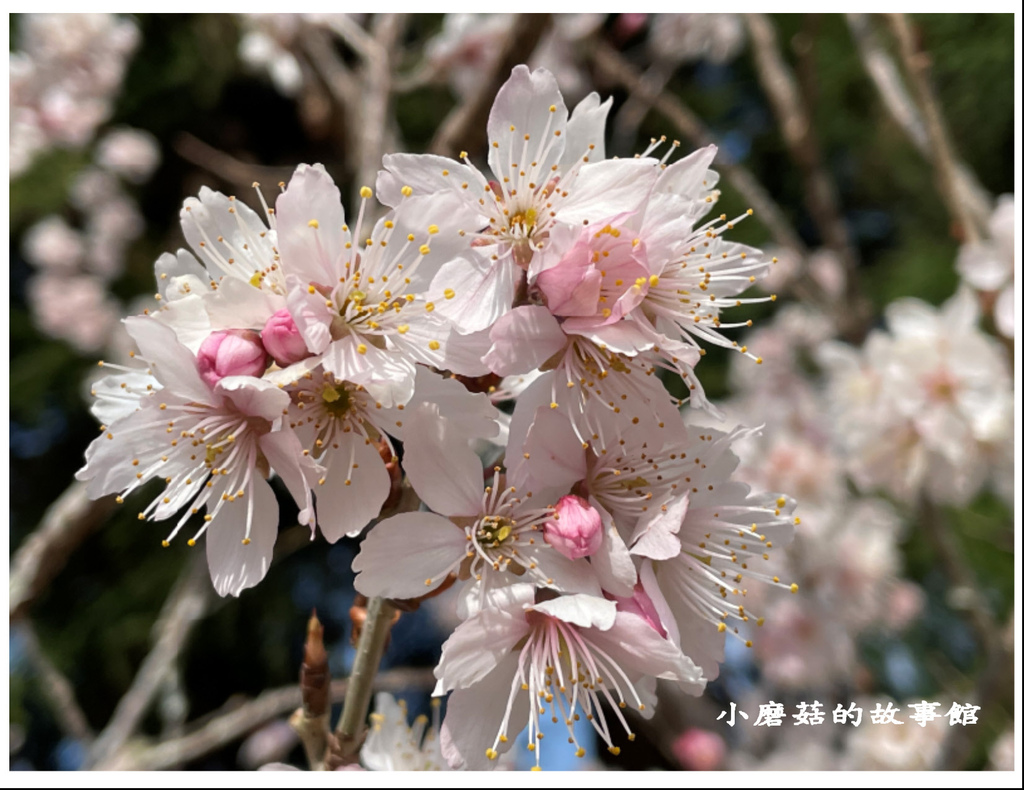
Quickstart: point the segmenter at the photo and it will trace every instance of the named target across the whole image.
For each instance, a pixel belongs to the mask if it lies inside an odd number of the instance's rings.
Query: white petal
[[[565,415],[545,404],[535,409],[533,423],[523,444],[523,451],[515,458],[506,458],[510,478],[516,486],[533,492],[542,501],[561,496],[575,483],[585,478],[587,470],[586,453]]]
[[[694,151],[687,156],[673,163],[660,172],[654,191],[673,194],[691,200],[704,200],[717,180],[717,176],[709,182],[708,169],[717,153],[717,146],[710,145]]]
[[[993,314],[997,328],[1003,336],[1010,338],[1015,337],[1015,285],[1011,283],[1002,291],[997,299]]]
[[[192,294],[200,295],[209,292],[211,278],[207,271],[191,253],[180,248],[175,254],[163,253],[157,260],[154,266],[154,270],[159,293],[165,301],[170,302]]]
[[[687,512],[689,504],[689,496],[685,494],[668,502],[666,511],[658,508],[642,516],[637,526],[636,534],[630,551],[634,554],[656,560],[668,560],[678,555],[681,549],[681,544],[677,536]]]
[[[377,449],[359,434],[351,433],[337,435],[338,448],[329,447],[320,460],[326,468],[324,485],[316,487],[318,519],[321,531],[330,544],[345,536],[357,536],[369,522],[378,516],[391,488],[390,476]]]
[[[446,378],[420,365],[416,370],[415,393],[407,408],[413,408],[421,403],[433,403],[437,405],[440,415],[449,421],[453,428],[463,433],[467,440],[475,438],[493,438],[497,436],[500,428],[499,423],[500,412],[493,406],[485,392],[471,393],[459,380],[450,377]]]
[[[199,376],[196,359],[177,339],[172,329],[151,318],[143,316],[134,316],[125,319],[125,327],[139,349],[143,358],[147,361],[153,374],[163,385],[176,394],[204,404],[213,404],[215,396]]]
[[[574,224],[585,221],[594,222],[628,211],[638,210],[643,205],[655,183],[659,169],[650,159],[613,159],[584,165],[574,183],[570,195],[558,208],[556,216],[558,222]]]
[[[587,641],[603,650],[624,669],[635,673],[679,682],[685,692],[697,695],[702,693],[707,682],[698,666],[680,651],[679,647],[662,637],[643,617],[627,612],[618,612],[612,627],[604,631],[593,630],[587,633]]]
[[[286,298],[254,286],[241,280],[225,278],[216,291],[204,299],[212,329],[239,329],[248,328],[261,331],[269,318],[277,311],[286,307]]]
[[[319,292],[309,293],[309,283],[294,277],[287,277],[287,306],[299,332],[306,343],[308,349],[314,354],[322,354],[331,343],[330,327],[335,315],[326,305],[326,300]]]
[[[513,70],[509,78],[496,95],[490,114],[487,127],[490,144],[488,162],[493,173],[511,176],[511,163],[536,163],[540,173],[548,173],[552,165],[561,162],[565,144],[565,132],[568,114],[554,75],[545,69],[537,69],[532,72],[524,65],[518,65]],[[542,157],[541,153],[546,147],[548,152]],[[555,131],[562,133],[555,137]]]
[[[283,265],[287,274],[296,276],[307,284],[311,282],[334,286],[340,273],[345,244],[351,241],[350,233],[344,230],[345,215],[339,190],[322,165],[303,165],[296,169],[285,191],[276,201],[278,244]]]
[[[467,688],[484,679],[531,629],[522,610],[515,612],[496,609],[484,609],[458,626],[442,647],[442,655],[434,674],[440,682],[439,688],[445,691]]]
[[[270,565],[278,532],[278,507],[275,495],[267,482],[259,476],[255,476],[243,498],[224,503],[219,513],[206,532],[206,548],[212,583],[218,594],[238,596],[244,590],[254,586],[264,578]],[[250,544],[243,544],[248,520],[252,521],[249,533]]]
[[[490,333],[492,346],[484,358],[492,371],[503,376],[527,373],[536,369],[565,346],[566,338],[554,316],[544,306],[530,305],[516,308],[502,316],[493,326]]]
[[[491,373],[483,358],[491,347],[490,329],[486,329],[479,332],[464,334],[453,331],[449,333],[447,341],[443,348],[444,354],[443,368],[460,375],[471,376],[484,376]]]
[[[585,628],[593,628],[603,631],[607,630],[613,626],[617,613],[615,602],[604,598],[587,595],[565,595],[554,599],[533,605],[532,609],[546,614],[565,622]]]
[[[487,329],[511,309],[513,301],[519,269],[509,261],[494,261],[474,251],[467,251],[463,257],[452,260],[442,266],[432,283],[427,299],[435,303],[437,312],[450,319],[461,333],[467,334]],[[446,294],[455,294],[449,299]]]
[[[315,523],[312,490],[320,473],[319,467],[307,456],[303,454],[303,447],[294,432],[288,427],[263,435],[259,441],[260,449],[273,469],[282,480],[300,509],[298,520],[300,524],[314,527]]]
[[[472,516],[479,514],[483,492],[483,467],[479,457],[469,447],[466,437],[451,423],[440,415],[436,404],[421,404],[407,422],[405,437],[405,451],[402,463],[410,482],[422,500],[434,511],[449,516]]]
[[[229,376],[218,381],[215,390],[220,396],[228,398],[239,411],[250,417],[259,417],[272,422],[280,418],[291,402],[288,394],[271,382],[250,376]]]
[[[529,713],[528,695],[513,685],[518,666],[515,655],[508,655],[487,677],[486,681],[469,688],[453,692],[448,701],[446,717],[440,731],[440,744],[443,755],[453,769],[490,770],[496,767],[496,761],[488,759],[486,752],[495,745],[509,695],[516,694],[507,726],[508,742],[498,742],[496,748],[499,754],[507,752],[515,744],[515,737],[527,724]]]
[[[466,207],[476,211],[476,230],[488,224],[488,217],[480,208],[479,199],[485,195],[479,173],[470,167],[448,158],[424,154],[391,154],[383,157],[382,164],[384,169],[379,172],[376,186],[379,200],[387,206],[396,207],[403,201],[402,188],[408,185],[412,190],[412,197],[451,191],[461,194]],[[461,189],[463,183],[468,185],[465,190]]]
[[[381,521],[368,532],[352,565],[353,570],[358,574],[354,582],[355,588],[364,595],[404,599],[422,596],[440,585],[454,565],[458,564],[466,551],[465,533],[445,518],[425,511],[400,514]]]
[[[637,581],[637,572],[627,547],[612,519],[595,500],[591,503],[602,512],[602,521],[604,529],[604,536],[598,551],[590,558],[592,566],[603,590],[615,595],[626,597],[631,596]]]
[[[573,110],[566,127],[566,147],[562,158],[567,166],[571,166],[581,159],[585,154],[591,162],[605,160],[605,127],[608,113],[613,103],[612,97],[602,103],[597,93],[593,92],[579,102]],[[590,149],[591,144],[594,148]]]

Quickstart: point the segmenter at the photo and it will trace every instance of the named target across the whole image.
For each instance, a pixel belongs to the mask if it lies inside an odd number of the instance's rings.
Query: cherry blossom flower
[[[820,358],[829,374],[829,397],[835,418],[835,438],[855,482],[864,489],[883,488],[903,501],[911,501],[924,491],[937,502],[964,504],[992,477],[1006,473],[1002,460],[1003,447],[1012,433],[1012,387],[1005,357],[997,342],[978,328],[978,305],[975,296],[965,287],[938,309],[912,298],[895,301],[885,310],[889,331],[873,330],[860,351],[840,343],[823,347]]]
[[[438,413],[436,405],[426,403],[405,427],[408,442],[402,465],[413,487],[432,512],[404,513],[381,521],[370,531],[353,563],[356,589],[367,596],[382,595],[393,598],[415,598],[440,586],[451,572],[474,582],[461,592],[464,612],[524,577],[541,587],[600,595],[600,587],[588,563],[567,559],[544,540],[543,523],[553,516],[551,508],[532,504],[532,492],[518,489],[514,479],[502,481],[496,472],[492,485],[485,485],[481,461],[452,422]]]
[[[990,240],[966,244],[961,248],[956,263],[957,271],[966,283],[979,291],[997,293],[993,309],[993,314],[998,331],[1007,338],[1015,337],[1015,298],[1014,265],[1015,197],[1011,194],[1000,196],[997,206],[989,220]]]
[[[650,597],[671,638],[700,666],[708,679],[717,677],[719,662],[723,661],[725,633],[729,633],[751,647],[751,640],[740,634],[740,625],[752,621],[761,624],[763,619],[745,608],[746,586],[752,579],[796,592],[797,585],[783,582],[770,561],[772,550],[790,543],[797,520],[792,515],[796,502],[778,494],[752,494],[748,486],[732,478],[739,460],[730,448],[740,431],[727,434],[704,428],[688,448],[688,467],[683,478],[687,488],[656,510],[652,509],[636,526],[630,550],[643,559],[638,575],[646,594]]]
[[[367,769],[377,771],[427,771],[448,770],[447,762],[442,756],[438,734],[440,730],[439,700],[432,700],[433,723],[424,715],[418,716],[410,727],[408,723],[408,714],[404,702],[396,701],[392,695],[382,692],[375,696],[374,712],[370,714],[370,726],[359,754],[361,762]]]
[[[89,483],[89,493],[93,498],[117,492],[119,501],[154,478],[163,478],[168,486],[139,515],[140,519],[164,520],[187,508],[164,543],[166,547],[192,515],[206,507],[203,526],[188,544],[207,532],[207,553],[213,585],[221,595],[236,595],[259,582],[267,572],[277,535],[277,501],[266,479],[272,467],[300,505],[300,523],[315,526],[311,488],[316,478],[316,466],[302,454],[298,439],[281,418],[290,403],[287,394],[269,382],[246,375],[223,378],[212,389],[201,377],[195,356],[176,341],[173,331],[149,317],[134,317],[124,322],[151,374],[162,386],[138,392],[138,409],[112,423],[88,448],[85,466],[76,476]]]
[[[518,66],[496,97],[487,126],[490,141],[489,166],[496,180],[490,181],[463,155],[463,164],[437,156],[400,154],[385,156],[377,187],[384,204],[398,206],[402,185],[408,185],[419,194],[447,194],[456,196],[473,216],[464,227],[475,248],[446,265],[438,276],[441,283],[460,282],[468,284],[463,295],[446,310],[461,331],[472,332],[486,328],[511,307],[518,281],[536,252],[544,246],[553,228],[560,223],[575,224],[615,215],[644,199],[658,173],[650,160],[604,160],[604,122],[611,103],[601,103],[593,93],[578,105],[570,118],[552,73]]]
[[[442,751],[453,768],[488,769],[524,726],[539,770],[545,728],[541,718],[550,714],[552,724],[564,724],[571,744],[576,742],[576,723],[586,718],[612,754],[620,753],[613,730],[616,719],[630,741],[635,736],[620,709],[633,708],[646,718],[654,714],[654,677],[677,682],[687,693],[700,694],[706,682],[698,667],[638,615],[617,610],[613,601],[583,595],[571,595],[534,602],[531,586],[516,585],[503,608],[485,608],[464,621],[445,643],[435,675],[439,678],[435,695],[452,692],[441,734]],[[582,758],[586,753],[582,747],[575,753]],[[607,701],[609,714],[601,703]]]

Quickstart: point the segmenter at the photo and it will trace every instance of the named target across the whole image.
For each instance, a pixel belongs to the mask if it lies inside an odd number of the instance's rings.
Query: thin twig
[[[428,149],[433,153],[452,157],[459,150],[478,150],[486,144],[487,121],[493,99],[515,65],[527,62],[550,23],[550,14],[519,14],[510,27],[507,35],[501,45],[500,53],[490,71],[472,96],[463,104],[456,106],[443,121]]]
[[[975,691],[974,699],[968,700],[984,709],[996,705],[1005,705],[1006,689],[1012,685],[1012,662],[1003,642],[1001,630],[959,548],[950,526],[940,509],[926,497],[921,498],[918,522],[923,536],[931,546],[940,566],[950,581],[951,589],[957,591],[957,599],[975,635],[985,660],[985,665]],[[964,768],[982,731],[976,727],[967,735],[951,731],[944,741],[938,770],[959,770]]]
[[[613,150],[624,151],[632,149],[635,145],[637,132],[652,105],[651,97],[660,96],[675,72],[679,62],[677,58],[663,56],[656,59],[640,78],[645,88],[644,92],[631,92],[616,115],[612,132],[611,145]]]
[[[188,636],[194,624],[204,616],[215,595],[209,580],[205,554],[197,553],[189,563],[166,602],[154,627],[155,639],[153,648],[143,661],[129,689],[118,703],[110,720],[93,745],[87,761],[90,767],[102,768],[122,747],[134,733],[185,645]]]
[[[95,500],[89,499],[86,483],[74,482],[58,498],[45,513],[38,527],[20,546],[11,563],[9,616],[13,620],[25,613],[31,604],[62,569],[73,552],[105,519],[114,508],[115,502],[112,496]]]
[[[202,723],[183,736],[149,746],[136,746],[124,749],[115,762],[109,765],[110,769],[127,770],[165,770],[180,767],[222,748],[269,722],[285,715],[301,704],[301,692],[297,684],[264,692],[255,699],[241,704],[230,702],[219,711],[204,718]],[[378,674],[374,683],[374,690],[393,692],[415,687],[428,688],[436,681],[431,668],[391,670]],[[333,680],[329,689],[332,703],[337,703],[345,697],[348,686],[348,680]]]
[[[938,188],[953,219],[959,224],[964,241],[971,242],[979,240],[984,236],[983,228],[963,197],[962,190],[958,188],[958,174],[957,158],[952,145],[941,109],[930,78],[931,62],[930,56],[920,48],[905,14],[887,14],[887,19],[897,41],[900,57],[921,111],[935,169]]]
[[[351,761],[360,748],[364,736],[365,722],[368,711],[376,674],[387,643],[396,609],[385,598],[375,597],[368,602],[366,619],[361,632],[349,680],[349,691],[335,732],[339,754],[334,756],[342,762]]]
[[[236,187],[239,191],[250,188],[254,182],[276,184],[289,178],[292,172],[292,168],[266,166],[244,162],[202,141],[190,134],[182,132],[175,140],[173,146],[176,152],[185,160],[208,171],[223,181]]]
[[[93,767],[102,767],[120,761],[119,753],[141,723],[143,716],[168,677],[174,670],[193,627],[219,602],[210,583],[205,553],[197,553],[179,578],[167,599],[154,626],[154,645],[142,663],[131,685],[116,707],[113,715],[94,743],[86,763]],[[296,526],[282,531],[275,545],[273,561],[277,562],[310,543],[308,527]]]
[[[823,242],[839,256],[847,272],[847,279],[852,279],[857,263],[857,254],[851,244],[848,231],[843,220],[834,183],[824,165],[812,123],[799,91],[795,77],[780,52],[775,30],[770,20],[759,14],[746,14],[746,19],[759,79],[772,107],[791,158],[801,171],[806,198],[806,206],[821,235]]]
[[[892,58],[882,45],[875,31],[872,16],[864,14],[847,14],[847,22],[865,69],[875,85],[884,106],[889,115],[918,151],[930,162],[934,161],[934,154],[923,119],[907,90],[899,70]],[[976,175],[959,159],[954,164],[954,184],[962,205],[966,207],[979,225],[985,225],[992,208],[992,198],[981,185]]]
[[[45,698],[49,701],[58,725],[65,734],[88,746],[95,735],[77,701],[72,684],[64,674],[54,665],[43,651],[31,622],[28,618],[24,618],[18,626],[25,643],[27,655],[37,674],[40,688]]]
[[[385,145],[392,94],[393,55],[405,29],[407,16],[403,14],[384,14],[375,17],[373,35],[363,52],[364,66],[361,72],[361,83],[362,106],[359,127],[361,131],[358,143],[358,177],[354,187],[357,195],[361,187],[375,184]]]

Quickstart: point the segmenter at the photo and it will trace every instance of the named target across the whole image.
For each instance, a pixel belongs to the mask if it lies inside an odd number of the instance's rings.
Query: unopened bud
[[[544,524],[545,541],[570,560],[574,560],[592,555],[600,548],[603,540],[603,527],[600,513],[580,496],[568,495],[562,497],[555,506],[555,515]]]
[[[307,357],[310,353],[288,309],[283,308],[273,314],[267,321],[261,333],[262,343],[267,352],[281,367],[286,367]]]
[[[258,333],[251,330],[227,330],[212,333],[200,346],[197,356],[200,375],[209,386],[213,387],[223,378],[237,375],[262,376],[267,367],[268,359]]]

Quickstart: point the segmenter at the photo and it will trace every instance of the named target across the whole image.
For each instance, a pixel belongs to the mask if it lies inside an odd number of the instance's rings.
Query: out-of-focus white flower
[[[453,13],[445,15],[441,31],[428,42],[425,49],[425,58],[432,68],[444,75],[459,98],[465,99],[474,94],[496,61],[513,19],[511,14],[476,14]],[[530,61],[530,68],[545,68],[557,74],[563,95],[580,98],[589,87],[589,78],[574,56],[574,45],[593,32],[604,22],[606,14],[559,14],[554,16],[548,29],[542,36]]]
[[[120,85],[128,59],[138,43],[139,33],[132,21],[109,14],[28,14],[20,17],[17,52],[11,54],[12,82],[11,105],[11,176],[15,177],[28,168],[36,155],[53,146],[79,148],[89,143],[96,129],[110,114],[115,93]]]
[[[1007,436],[1013,432],[1012,387],[1003,351],[995,340],[977,328],[978,310],[976,297],[964,287],[939,310],[912,298],[894,302],[885,310],[889,331],[874,330],[860,351],[838,343],[823,347],[820,359],[830,373],[829,398],[835,413],[834,435],[846,457],[850,474],[862,489],[883,488],[904,501],[911,501],[923,490],[937,502],[963,504],[973,497],[990,477]]]
[[[845,755],[839,765],[847,770],[884,771],[925,771],[935,769],[941,754],[943,740],[950,728],[940,719],[927,726],[920,726],[908,718],[913,712],[904,702],[897,705],[902,710],[896,716],[904,725],[873,725],[868,717],[877,704],[881,704],[884,709],[891,700],[882,698],[860,703],[864,709],[865,722],[850,732]],[[950,707],[945,701],[939,705],[939,716]]]
[[[32,226],[26,233],[22,245],[22,251],[26,259],[34,266],[49,270],[53,273],[68,273],[76,271],[84,255],[84,244],[80,233],[73,229],[60,217],[51,215]]]
[[[143,183],[148,179],[160,162],[160,150],[156,138],[151,134],[143,130],[124,127],[108,131],[98,143],[95,159],[98,164],[131,183]]]
[[[996,208],[989,220],[989,240],[966,244],[960,249],[956,265],[958,273],[971,287],[984,292],[998,292],[993,310],[996,325],[1000,333],[1009,338],[1015,337],[1015,292],[1014,269],[1015,195],[1007,194],[1000,197]]]
[[[408,715],[404,702],[396,701],[392,695],[382,692],[375,696],[374,712],[370,714],[370,727],[360,754],[360,760],[367,769],[377,771],[427,771],[448,770],[448,765],[441,753],[439,734],[440,728],[439,709],[440,700],[432,699],[433,723],[424,715],[418,716],[411,726],[407,723]]]
[[[1015,767],[1015,757],[1016,751],[1014,729],[1011,727],[998,738],[991,748],[989,754],[989,765],[992,770],[1001,771],[1013,771]]]
[[[27,294],[34,321],[40,330],[49,336],[65,341],[82,353],[93,353],[103,348],[109,337],[116,327],[120,312],[117,304],[107,291],[102,281],[89,275],[75,275],[67,277],[60,275],[42,274],[30,279]]]
[[[680,63],[704,59],[717,64],[727,63],[737,56],[745,44],[744,26],[739,14],[717,13],[654,14],[650,20],[650,46],[658,56]]]

